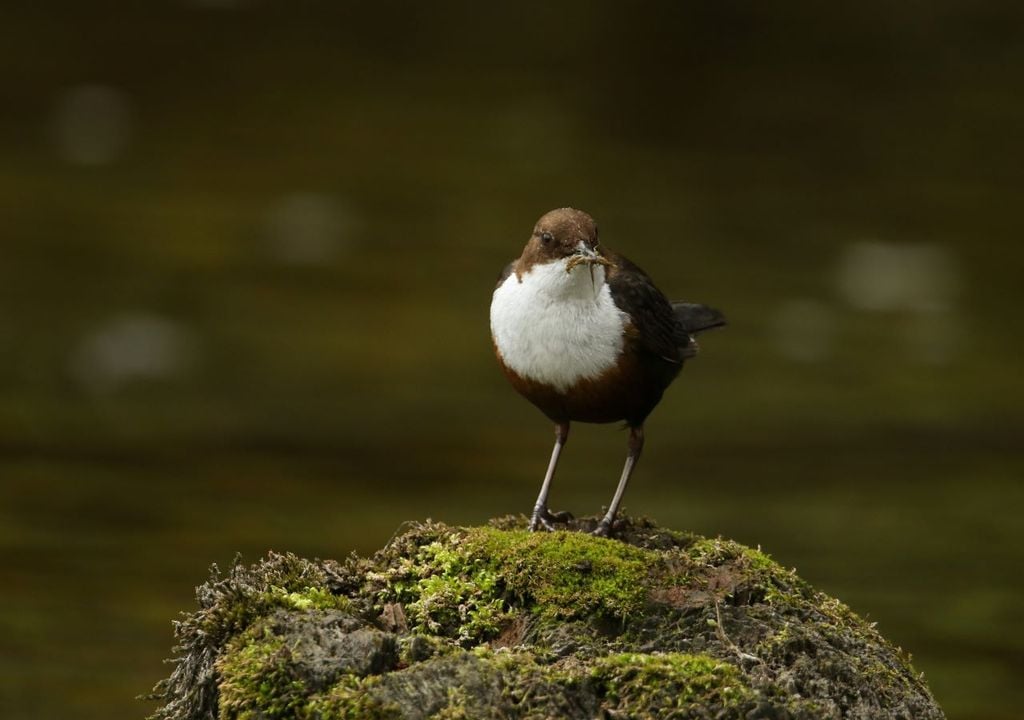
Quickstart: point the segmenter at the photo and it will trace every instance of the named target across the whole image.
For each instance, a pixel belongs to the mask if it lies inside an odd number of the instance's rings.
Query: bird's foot
[[[591,532],[592,535],[607,538],[611,536],[613,520],[605,516]]]
[[[552,531],[556,530],[555,524],[560,523],[564,524],[574,519],[572,514],[567,511],[552,512],[545,507],[534,508],[529,527],[530,532],[541,530],[548,531]]]

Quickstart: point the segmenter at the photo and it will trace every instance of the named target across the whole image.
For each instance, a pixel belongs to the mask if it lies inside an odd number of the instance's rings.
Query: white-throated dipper
[[[555,423],[555,444],[530,523],[530,529],[554,529],[554,523],[569,519],[568,513],[551,513],[546,506],[550,485],[572,421],[599,423],[623,421],[629,429],[628,452],[625,466],[610,505],[593,533],[607,537],[644,444],[643,423],[688,359],[698,352],[694,334],[726,324],[722,313],[704,305],[669,302],[646,273],[628,259],[599,246],[597,226],[590,214],[564,207],[541,216],[521,255],[504,269],[494,292],[490,309],[491,334],[498,361],[514,387]]]

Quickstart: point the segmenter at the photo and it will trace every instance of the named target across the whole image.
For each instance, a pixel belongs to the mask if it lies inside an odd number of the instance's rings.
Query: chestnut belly
[[[640,425],[661,399],[663,392],[679,372],[682,363],[670,363],[658,358],[650,358],[646,362],[624,353],[618,363],[597,377],[581,379],[567,389],[561,389],[522,377],[501,363],[503,370],[516,390],[542,411],[547,417],[556,422],[577,421],[595,423],[605,423],[623,421],[632,426]]]

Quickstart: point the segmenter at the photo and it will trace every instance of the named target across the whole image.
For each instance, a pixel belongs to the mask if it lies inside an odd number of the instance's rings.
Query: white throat
[[[581,264],[566,272],[567,258],[533,267],[519,279],[514,272],[494,291],[491,307],[491,329],[493,338],[504,363],[521,377],[550,385],[564,392],[582,379],[595,378],[616,364],[623,347],[623,330],[629,318],[613,302],[603,266]]]

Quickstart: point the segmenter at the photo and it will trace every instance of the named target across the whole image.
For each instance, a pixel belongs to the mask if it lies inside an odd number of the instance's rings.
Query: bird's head
[[[520,270],[525,271],[534,266],[564,261],[566,273],[571,273],[580,266],[592,271],[595,266],[607,266],[611,264],[602,254],[599,246],[597,225],[591,216],[585,212],[571,208],[563,208],[549,211],[538,220],[520,259]]]

